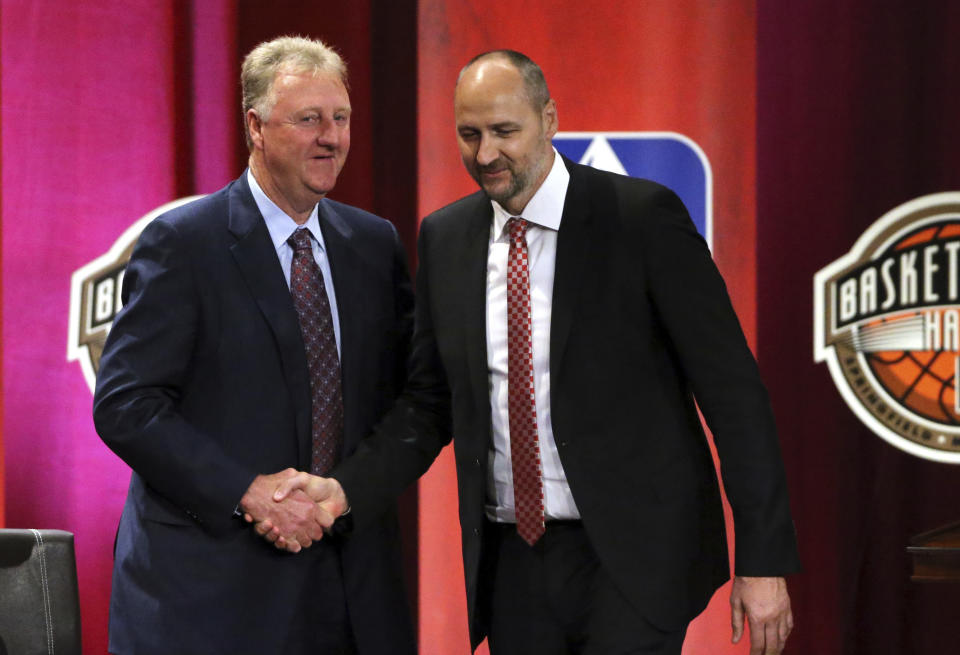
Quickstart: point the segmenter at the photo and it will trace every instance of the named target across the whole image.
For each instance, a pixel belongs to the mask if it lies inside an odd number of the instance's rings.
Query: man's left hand
[[[793,618],[785,579],[781,577],[755,577],[735,576],[730,597],[733,643],[738,643],[742,637],[745,616],[749,624],[751,648],[750,655],[777,655],[782,652],[789,634],[793,627]]]
[[[287,477],[277,486],[272,499],[278,503],[286,501],[293,495],[305,495],[312,499],[317,505],[319,515],[323,518],[325,527],[330,527],[335,519],[347,511],[349,504],[341,485],[336,479],[319,477],[305,472],[296,472],[289,469],[281,473]],[[295,540],[291,541],[276,528],[268,518],[257,522],[254,530],[278,548],[298,553],[299,548]],[[250,515],[244,516],[248,522],[254,522]]]

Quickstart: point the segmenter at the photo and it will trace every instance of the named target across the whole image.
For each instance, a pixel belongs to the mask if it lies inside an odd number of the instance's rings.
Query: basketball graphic
[[[850,252],[815,275],[815,361],[826,361],[837,388],[858,417],[884,440],[912,454],[940,462],[960,463],[960,262],[960,193],[942,193],[915,199],[885,214],[860,237]]]
[[[956,357],[955,353],[940,351],[885,350],[866,354],[867,363],[877,380],[889,394],[918,416],[952,425],[960,423],[955,407],[955,389]]]

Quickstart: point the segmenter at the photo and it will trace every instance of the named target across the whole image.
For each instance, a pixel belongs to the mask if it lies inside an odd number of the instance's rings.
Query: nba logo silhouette
[[[712,248],[712,174],[709,162],[704,152],[694,141],[678,133],[666,132],[561,132],[554,137],[554,145],[559,152],[573,161],[607,171],[658,182],[674,191],[684,203],[697,229]]]

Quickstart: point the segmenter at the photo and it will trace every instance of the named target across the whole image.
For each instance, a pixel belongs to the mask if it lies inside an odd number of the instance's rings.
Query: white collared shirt
[[[300,226],[265,194],[253,175],[252,170],[247,169],[247,178],[252,194],[259,210],[264,219],[282,268],[289,289],[294,249],[286,242]],[[339,356],[341,345],[339,316],[329,259],[326,253],[325,244],[319,224],[318,213],[318,205],[315,205],[304,227],[310,232],[313,256],[323,275],[325,288],[329,302]]]
[[[524,209],[522,217],[530,224],[526,232],[528,253],[532,323],[533,368],[536,405],[536,417],[543,477],[545,517],[549,519],[578,519],[579,515],[562,467],[553,434],[550,401],[549,345],[557,237],[570,175],[555,149],[554,160],[548,176]],[[488,460],[486,515],[493,521],[515,522],[512,466],[509,437],[508,402],[507,291],[506,287],[509,240],[505,227],[512,215],[493,200],[493,212],[488,255],[486,294],[486,326],[488,369],[493,438]]]

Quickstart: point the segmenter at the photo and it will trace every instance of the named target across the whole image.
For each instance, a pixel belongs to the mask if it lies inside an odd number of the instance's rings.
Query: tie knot
[[[524,239],[526,230],[528,226],[527,221],[521,217],[511,217],[508,221],[507,226],[510,232],[511,239],[515,241]]]
[[[306,229],[298,228],[287,241],[290,246],[296,251],[312,250],[309,231]]]

